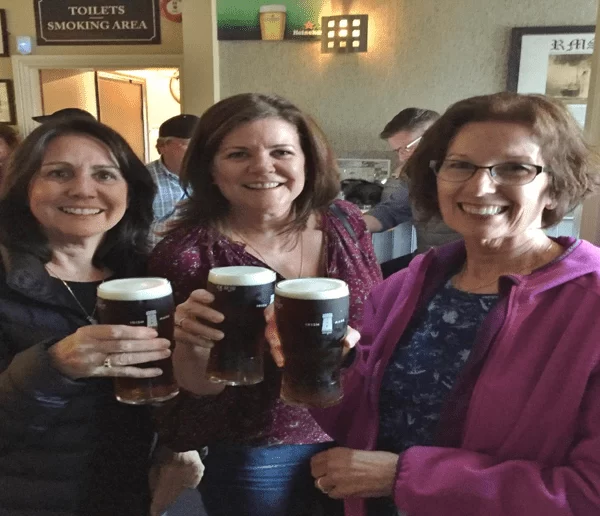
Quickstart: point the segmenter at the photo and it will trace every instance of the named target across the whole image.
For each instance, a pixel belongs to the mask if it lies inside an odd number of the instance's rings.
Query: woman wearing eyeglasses
[[[313,456],[311,466],[316,486],[333,498],[345,498],[346,515],[473,516],[592,516],[600,513],[600,250],[586,242],[569,237],[549,238],[542,229],[556,224],[599,185],[599,157],[584,143],[580,129],[565,107],[543,96],[503,93],[466,99],[453,105],[426,134],[406,167],[415,203],[431,216],[438,215],[465,239],[421,254],[408,267],[373,290],[365,308],[364,325],[354,364],[346,373],[344,402],[334,408],[314,412],[315,418],[341,446]]]

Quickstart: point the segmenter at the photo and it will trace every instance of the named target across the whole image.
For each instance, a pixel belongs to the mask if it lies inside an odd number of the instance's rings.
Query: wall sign
[[[38,45],[70,45],[133,44],[159,44],[161,40],[159,0],[34,0],[37,40]]]
[[[160,5],[162,15],[167,19],[173,22],[178,23],[182,23],[182,0],[161,0]]]
[[[272,3],[266,0],[217,0],[217,8],[218,40],[265,40],[269,41],[292,40],[311,40],[320,39],[321,33],[321,14],[326,0],[273,0]]]

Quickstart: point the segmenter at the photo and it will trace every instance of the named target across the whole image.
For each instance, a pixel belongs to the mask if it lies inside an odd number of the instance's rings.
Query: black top
[[[84,314],[64,285],[50,277],[39,260],[31,255],[17,255],[3,250],[0,266],[0,514],[7,516],[35,515],[40,516],[101,516],[138,516],[148,513],[147,475],[154,437],[148,408],[123,405],[115,401],[111,379],[106,378],[91,378],[74,381],[62,375],[52,366],[47,348],[87,324]],[[80,301],[88,308],[93,305],[93,286],[83,283]]]

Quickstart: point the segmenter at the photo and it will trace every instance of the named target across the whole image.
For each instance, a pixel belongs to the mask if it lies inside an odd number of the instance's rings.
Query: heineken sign
[[[160,33],[160,21],[159,0],[34,0],[34,4],[38,45],[84,45],[137,44],[159,44],[161,40]]]

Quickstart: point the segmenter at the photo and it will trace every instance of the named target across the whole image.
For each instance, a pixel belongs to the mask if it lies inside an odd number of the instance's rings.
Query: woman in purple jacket
[[[413,516],[593,516],[600,512],[600,249],[573,238],[548,238],[543,229],[556,224],[598,186],[599,159],[584,142],[581,130],[565,107],[543,96],[501,93],[464,100],[453,105],[428,131],[405,169],[416,205],[431,215],[442,216],[447,225],[463,235],[465,242],[449,244],[416,258],[409,266],[373,290],[365,308],[365,319],[355,364],[347,371],[344,401],[338,406],[313,413],[317,420],[342,446],[314,455],[311,466],[317,487],[334,499],[344,498],[347,516],[401,514]]]

